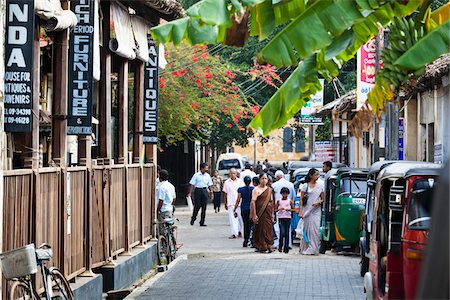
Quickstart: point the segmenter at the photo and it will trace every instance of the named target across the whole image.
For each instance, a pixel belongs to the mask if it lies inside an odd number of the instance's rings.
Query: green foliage
[[[173,144],[186,138],[193,140],[200,140],[214,148],[223,149],[233,143],[245,145],[249,136],[253,135],[252,131],[245,128],[251,117],[259,111],[259,107],[250,104],[234,82],[236,70],[226,65],[217,57],[209,55],[207,46],[189,46],[181,43],[177,48],[168,47],[165,54],[168,64],[165,70],[160,73],[159,122],[158,130],[160,136],[165,137],[166,144]]]
[[[323,120],[323,125],[319,125],[315,131],[315,140],[318,141],[330,141],[331,139],[331,119],[328,117],[324,117]]]
[[[337,75],[341,66],[355,55],[358,49],[379,31],[380,27],[388,25],[396,17],[401,18],[412,14],[422,2],[421,0],[352,0],[304,1],[242,0],[224,1],[204,0],[196,4],[196,8],[189,12],[188,21],[179,21],[179,25],[172,22],[155,28],[151,31],[157,41],[178,43],[181,38],[191,43],[210,43],[214,38],[216,43],[224,41],[229,24],[227,18],[231,19],[243,6],[250,10],[250,34],[259,36],[260,40],[267,39],[280,24],[287,24],[275,37],[271,38],[258,57],[260,62],[267,62],[278,67],[300,65],[267,103],[258,116],[249,125],[264,134],[284,125],[308,101],[311,94],[315,92],[319,75],[329,81]],[[381,94],[388,95],[384,87]],[[305,72],[300,76],[299,68]],[[309,66],[308,70],[304,70],[305,65]]]

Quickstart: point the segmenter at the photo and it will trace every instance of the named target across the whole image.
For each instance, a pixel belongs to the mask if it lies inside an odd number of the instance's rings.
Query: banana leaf
[[[271,130],[284,126],[310,99],[310,97],[320,91],[322,87],[319,80],[316,66],[316,58],[315,55],[302,61],[280,88],[264,106],[256,117],[250,122],[249,127],[253,128],[263,135],[267,135]]]
[[[429,33],[418,42],[398,59],[394,64],[408,70],[417,70],[430,63],[442,55],[450,52],[450,34],[449,36],[450,28],[450,19],[434,30]]]

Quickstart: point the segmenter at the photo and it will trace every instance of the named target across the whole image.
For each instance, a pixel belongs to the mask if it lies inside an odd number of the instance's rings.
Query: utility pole
[[[256,165],[257,159],[256,155],[257,151],[257,138],[255,133],[254,140],[254,150],[253,148],[254,152],[253,150],[254,161],[253,168],[255,172],[256,169]]]
[[[309,160],[311,161],[315,160],[314,147],[314,127],[313,125],[309,125]]]
[[[386,104],[386,133],[387,137],[386,144],[386,158],[389,160],[398,160],[399,146],[399,137],[398,133],[399,129],[399,115],[398,108],[397,104],[391,101],[386,101],[385,106]]]

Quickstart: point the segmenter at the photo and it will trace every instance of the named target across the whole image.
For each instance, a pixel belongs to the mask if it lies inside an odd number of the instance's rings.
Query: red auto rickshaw
[[[420,275],[420,269],[426,243],[428,239],[433,188],[442,166],[438,164],[417,162],[418,163],[394,163],[388,166],[380,172],[375,183],[375,198],[372,216],[370,242],[370,252],[366,255],[369,259],[369,270],[364,276],[364,287],[367,294],[367,299],[411,299],[415,297],[416,289]]]

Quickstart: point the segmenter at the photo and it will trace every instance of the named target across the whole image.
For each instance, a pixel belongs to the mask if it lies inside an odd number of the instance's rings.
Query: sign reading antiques
[[[34,0],[8,0],[6,10],[6,36],[5,59],[4,96],[5,111],[4,112],[4,130],[8,132],[31,132],[33,119],[32,117],[33,97],[33,45],[34,41],[33,37],[34,31]]]
[[[69,99],[68,114],[67,134],[72,135],[90,135],[92,132],[92,94],[93,72],[93,50],[94,28],[94,0],[71,0],[71,9],[76,15],[78,20],[78,24],[72,28],[70,33],[68,87],[69,92],[68,99]]]
[[[155,43],[148,34],[149,58],[145,65],[144,82],[144,115],[143,138],[143,142],[146,144],[156,144],[158,140],[157,130],[158,104],[158,48]]]

